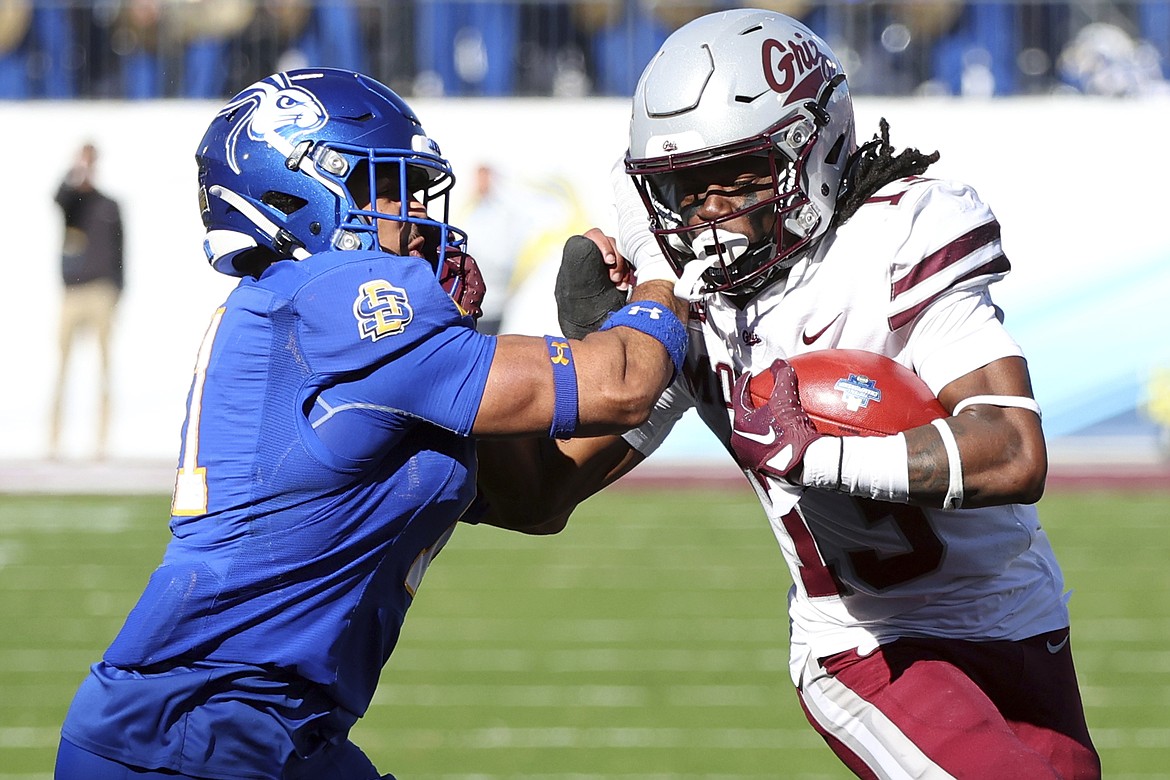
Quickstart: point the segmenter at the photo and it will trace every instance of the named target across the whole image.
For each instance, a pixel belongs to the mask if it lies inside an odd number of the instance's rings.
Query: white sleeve
[[[1023,355],[1022,349],[1002,325],[1002,312],[992,301],[988,290],[983,286],[955,290],[937,299],[919,317],[912,327],[907,344],[907,352],[914,370],[936,395],[950,382],[1003,357]]]
[[[625,171],[624,160],[619,158],[611,170],[610,181],[613,190],[617,232],[616,239],[618,252],[633,265],[639,282],[662,279],[673,282],[677,280],[677,276],[667,261],[649,226],[649,218],[643,201],[632,181]]]
[[[688,395],[681,381],[675,381],[662,394],[646,423],[623,434],[625,441],[644,456],[648,456],[658,448],[684,413],[694,405],[693,399]]]

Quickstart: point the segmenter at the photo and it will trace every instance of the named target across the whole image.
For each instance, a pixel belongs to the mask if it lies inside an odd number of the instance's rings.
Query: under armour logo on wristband
[[[628,313],[631,315],[637,315],[641,313],[648,313],[651,319],[659,319],[662,313],[662,309],[655,307],[647,307],[635,305],[628,309]]]
[[[553,364],[568,365],[570,361],[566,353],[569,347],[568,342],[556,341],[551,341],[547,343],[549,347],[556,350],[555,354],[550,354],[550,359]]]

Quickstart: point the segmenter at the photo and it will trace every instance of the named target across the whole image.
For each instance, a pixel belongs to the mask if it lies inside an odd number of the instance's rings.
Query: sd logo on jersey
[[[359,337],[376,341],[385,336],[395,335],[402,332],[413,319],[413,310],[410,304],[405,290],[380,279],[367,282],[359,287],[358,296],[353,303],[353,312],[358,324]]]

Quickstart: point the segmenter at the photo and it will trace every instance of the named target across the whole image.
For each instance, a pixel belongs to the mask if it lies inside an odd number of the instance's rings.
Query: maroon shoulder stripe
[[[992,220],[969,231],[928,256],[914,266],[905,277],[895,282],[892,287],[892,300],[925,280],[957,262],[961,261],[982,247],[1000,239],[1000,226],[998,221]]]
[[[1000,253],[986,263],[958,278],[945,288],[934,295],[910,308],[896,313],[888,318],[891,331],[896,330],[912,321],[927,307],[958,283],[984,275],[1007,273],[1010,269],[1010,263],[1004,254]]]

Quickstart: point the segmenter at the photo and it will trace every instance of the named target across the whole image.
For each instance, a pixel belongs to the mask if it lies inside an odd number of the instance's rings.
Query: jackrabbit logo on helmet
[[[250,139],[266,143],[286,156],[292,153],[297,140],[305,134],[321,128],[329,121],[328,113],[318,98],[308,91],[291,83],[280,74],[255,84],[253,88],[243,93],[221,110],[219,115],[224,116],[243,110],[245,114],[227,138],[227,160],[236,174],[241,171],[234,151],[237,139],[245,129]]]

